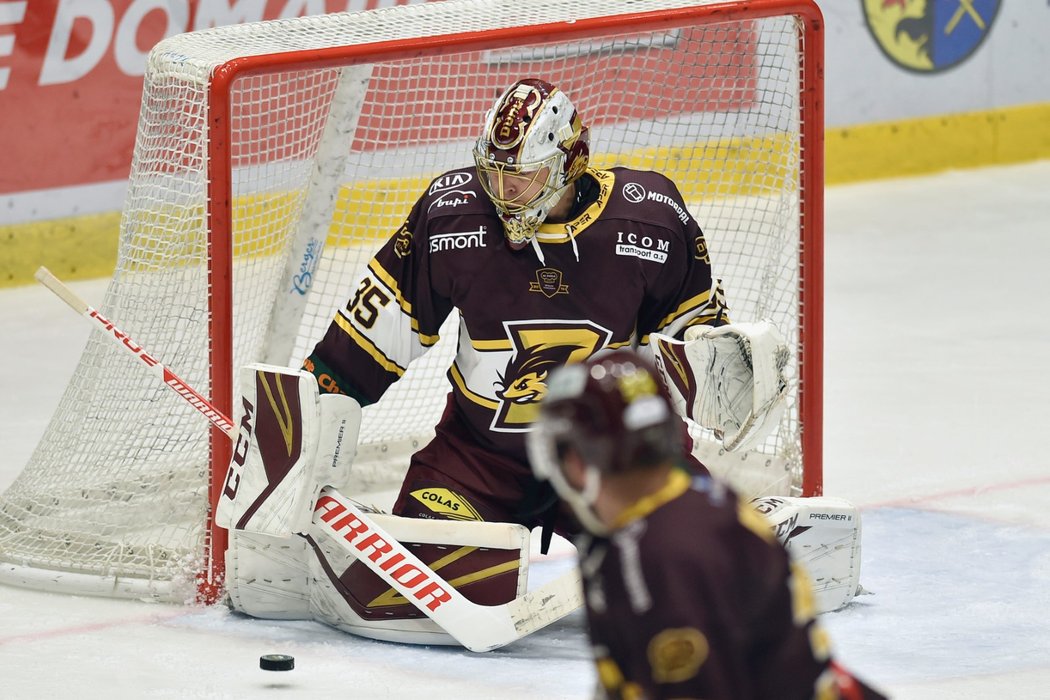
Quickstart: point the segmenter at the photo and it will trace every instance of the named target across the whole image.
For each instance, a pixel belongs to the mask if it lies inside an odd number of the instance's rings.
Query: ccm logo
[[[320,520],[327,524],[333,535],[341,537],[386,572],[413,597],[432,611],[451,599],[451,594],[443,587],[444,581],[440,581],[429,572],[406,560],[405,555],[398,552],[391,553],[394,547],[370,526],[333,497],[324,495],[319,498],[315,507],[315,514],[320,514]]]
[[[228,470],[223,492],[225,496],[231,500],[235,499],[241,476],[241,472],[247,458],[253,432],[252,423],[254,407],[246,398],[242,396],[242,403],[244,411],[231,463]]]

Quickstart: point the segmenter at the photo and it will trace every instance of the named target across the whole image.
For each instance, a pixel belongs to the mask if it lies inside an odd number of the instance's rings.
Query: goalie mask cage
[[[595,0],[451,1],[214,28],[165,39],[150,53],[114,277],[98,310],[235,420],[236,367],[255,361],[297,366],[320,338],[372,253],[397,229],[432,177],[467,164],[486,111],[505,87],[521,77],[542,77],[566,91],[591,129],[593,166],[623,165],[664,172],[676,182],[703,229],[734,320],[772,319],[792,344],[790,403],[776,432],[750,453],[726,454],[697,429],[700,458],[752,496],[821,493],[821,383],[823,151],[823,20],[813,1]],[[0,578],[6,582],[68,592],[181,601],[213,600],[220,594],[226,533],[212,524],[212,511],[232,451],[229,439],[96,332],[30,462],[0,500]],[[436,347],[419,359],[379,403],[366,409],[355,476],[362,484],[397,483],[411,450],[428,440],[445,401],[458,324],[450,318]]]

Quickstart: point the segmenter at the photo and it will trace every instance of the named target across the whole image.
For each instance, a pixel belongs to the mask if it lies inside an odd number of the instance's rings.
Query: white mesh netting
[[[801,108],[804,24],[794,15],[732,19],[687,8],[734,3],[656,0],[618,6],[638,13],[630,24],[586,24],[610,11],[604,0],[544,0],[522,4],[454,0],[351,15],[331,15],[213,29],[163,40],[150,55],[116,271],[99,310],[206,396],[210,394],[216,324],[210,324],[209,295],[226,295],[224,285],[209,286],[208,257],[214,246],[232,245],[232,370],[252,360],[297,365],[323,333],[335,309],[350,296],[355,276],[377,247],[396,229],[430,177],[470,163],[470,143],[500,90],[521,76],[539,76],[565,89],[590,127],[596,166],[626,165],[662,171],[676,181],[703,227],[735,320],[773,319],[788,339],[800,337],[800,245],[821,232],[801,229]],[[93,336],[48,430],[21,476],[0,499],[0,579],[67,590],[181,600],[192,598],[206,551],[211,449],[208,423],[104,339]],[[396,479],[410,449],[426,440],[444,402],[456,328],[451,318],[440,341],[378,405],[366,409],[358,474],[361,488]],[[725,455],[710,441],[699,451],[716,470],[738,479],[748,493],[797,493],[804,467],[800,437],[798,352],[788,368],[793,380],[791,404],[776,434],[749,455]],[[212,100],[215,69],[234,59],[263,55],[278,57],[236,73],[227,91],[229,132],[208,129],[223,113]],[[217,179],[229,180],[230,226],[208,218]],[[548,29],[512,37],[498,30],[536,25]],[[441,46],[426,38],[453,34],[461,41]],[[737,6],[764,13],[761,1]],[[361,54],[367,63],[341,68]],[[373,43],[382,51],[353,53]]]

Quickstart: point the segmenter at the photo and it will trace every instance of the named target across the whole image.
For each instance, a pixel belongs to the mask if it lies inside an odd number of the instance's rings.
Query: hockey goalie
[[[524,445],[552,370],[610,348],[630,346],[654,353],[681,413],[720,435],[726,449],[743,449],[762,438],[784,405],[783,342],[768,324],[733,324],[700,227],[673,182],[656,172],[590,166],[587,127],[566,94],[542,79],[523,79],[510,86],[490,109],[473,151],[474,165],[434,178],[397,231],[373,258],[300,371],[260,365],[244,368],[239,412],[243,418],[216,520],[230,531],[226,581],[232,607],[260,617],[317,619],[353,633],[383,639],[484,649],[507,643],[573,610],[581,601],[575,573],[529,593],[527,579],[530,532],[539,529],[544,549],[552,533],[572,538],[581,528],[547,483],[534,478]],[[448,372],[452,391],[433,440],[413,455],[390,514],[370,513],[342,494],[352,465],[361,408],[377,401],[437,339],[440,328],[454,308],[460,315],[457,355]],[[828,569],[825,609],[836,609],[853,597],[859,568],[859,521],[850,505],[825,499],[784,499],[758,504],[810,561]],[[471,637],[479,619],[498,631],[485,640]],[[687,452],[684,470],[706,474],[706,468]],[[834,520],[812,516],[834,510]]]

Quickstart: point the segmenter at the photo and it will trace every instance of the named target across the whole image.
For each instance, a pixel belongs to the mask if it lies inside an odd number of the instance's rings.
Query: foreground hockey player
[[[321,486],[344,487],[355,444],[361,407],[376,402],[437,339],[438,329],[454,308],[460,315],[457,357],[447,373],[453,387],[433,440],[413,456],[392,511],[399,519],[397,537],[473,602],[497,606],[524,593],[529,530],[575,535],[580,525],[529,468],[524,438],[537,414],[549,371],[607,348],[660,346],[661,366],[673,366],[682,413],[718,433],[729,450],[759,439],[776,419],[785,390],[782,340],[768,324],[732,324],[719,282],[714,279],[703,234],[674,184],[657,172],[589,168],[588,131],[566,94],[544,81],[527,78],[509,87],[489,112],[473,153],[476,165],[442,174],[421,195],[402,226],[373,259],[300,373],[271,367],[250,369],[244,380],[242,436],[236,449],[219,520],[233,528],[227,560],[231,601],[238,610],[264,617],[313,617],[357,633],[405,641],[449,643],[405,596],[310,528],[314,504]],[[505,524],[511,544],[497,548],[490,539],[440,540],[427,522]],[[289,532],[306,534],[306,538],[265,538]],[[707,471],[687,455],[694,472]],[[678,440],[688,440],[682,423]]]
[[[590,533],[578,538],[588,621],[602,694],[609,698],[775,698],[786,700],[882,697],[832,662],[828,638],[815,619],[808,577],[774,538],[767,522],[752,508],[739,502],[732,491],[710,478],[686,472],[678,434],[679,422],[654,365],[631,350],[618,350],[554,371],[548,382],[548,392],[527,443],[536,475],[551,482]]]

